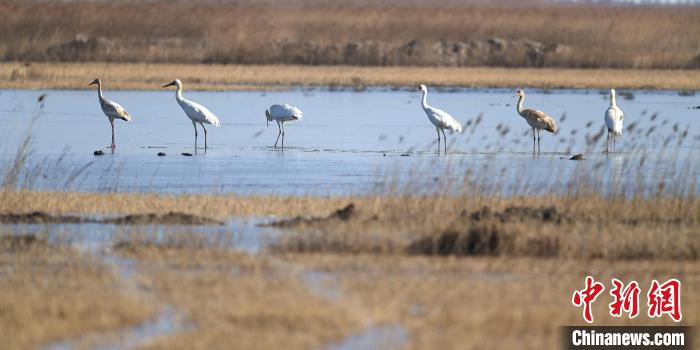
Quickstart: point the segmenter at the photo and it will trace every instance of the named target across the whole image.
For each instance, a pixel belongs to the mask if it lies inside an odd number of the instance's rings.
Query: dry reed
[[[700,50],[700,9],[693,7],[596,6],[510,3],[484,4],[474,3],[358,2],[310,1],[278,2],[176,2],[159,0],[146,2],[127,1],[109,2],[80,1],[60,2],[30,1],[4,1],[0,3],[0,59],[19,61],[98,61],[121,62],[237,63],[387,65],[423,65],[567,67],[671,68],[698,67]]]
[[[373,86],[406,87],[412,89],[422,82],[432,86],[574,88],[604,88],[657,89],[700,90],[700,70],[584,69],[508,68],[474,67],[379,67],[333,66],[269,65],[165,64],[122,63],[0,63],[0,87],[18,89],[86,89],[89,82],[95,77],[100,77],[109,89],[123,89],[154,90],[177,77],[182,80],[188,89],[203,90],[257,90],[286,89],[298,86],[323,86],[332,89],[347,87],[360,90]]]

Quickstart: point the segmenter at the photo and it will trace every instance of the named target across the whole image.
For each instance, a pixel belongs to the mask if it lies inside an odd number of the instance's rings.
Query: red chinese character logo
[[[604,289],[604,285],[599,282],[594,282],[593,277],[587,275],[586,280],[586,288],[581,290],[576,290],[573,294],[572,298],[572,302],[574,306],[579,307],[583,306],[583,317],[586,322],[591,323],[593,322],[593,318],[591,309],[591,305],[601,293]]]
[[[626,286],[625,288],[623,283],[620,280],[613,278],[612,283],[614,287],[610,292],[610,295],[615,299],[609,305],[610,314],[614,317],[621,317],[622,311],[627,312],[632,319],[638,316],[639,312],[639,300],[640,288],[637,282],[633,281]]]
[[[680,300],[680,296],[681,282],[676,279],[672,279],[660,285],[656,280],[652,280],[651,286],[647,295],[649,308],[648,312],[648,316],[652,318],[661,316],[667,314],[676,322],[680,322],[682,318]]]

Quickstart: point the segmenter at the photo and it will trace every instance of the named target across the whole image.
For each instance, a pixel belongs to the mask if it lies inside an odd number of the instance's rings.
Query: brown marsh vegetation
[[[1,194],[0,212],[22,212],[71,213],[93,213],[97,212],[129,214],[142,212],[160,214],[178,211],[215,219],[235,216],[320,218],[296,220],[283,226],[293,231],[273,247],[273,251],[352,253],[378,253],[420,255],[556,257],[586,259],[648,259],[696,260],[700,255],[700,239],[697,235],[697,228],[700,223],[700,202],[694,197],[657,197],[611,198],[597,195],[498,197],[434,195],[419,196],[399,195],[350,197],[198,195],[181,196],[122,194],[89,194],[52,192],[8,191]],[[354,209],[342,216],[332,215],[328,208],[343,208],[351,202]]]
[[[697,68],[700,62],[700,8],[679,6],[592,6],[513,2],[495,3],[459,3],[379,2],[295,1],[291,2],[207,1],[203,2],[167,1],[60,1],[0,1],[0,59],[7,61],[75,61],[203,63],[285,64],[389,66],[393,65],[626,68]]]
[[[698,265],[700,204],[695,197],[606,197],[593,195],[500,197],[488,196],[357,196],[349,197],[197,195],[181,196],[121,194],[90,194],[7,190],[3,192],[0,213],[36,210],[54,213],[93,213],[99,208],[124,214],[145,211],[157,214],[176,209],[220,219],[232,216],[267,216],[271,219],[301,216],[286,223],[282,239],[255,255],[233,249],[226,240],[204,240],[183,233],[162,239],[142,232],[138,225],[126,229],[126,233],[113,238],[111,250],[122,258],[136,263],[134,280],[160,304],[169,305],[183,315],[185,326],[142,344],[145,349],[213,348],[221,346],[307,349],[345,341],[368,330],[385,327],[402,330],[389,347],[422,348],[555,348],[559,340],[559,326],[582,323],[579,309],[570,306],[570,294],[590,274],[607,283],[612,277],[637,280],[644,287],[653,279],[679,278],[683,283],[684,324],[696,323],[700,302],[695,291],[700,285]],[[118,295],[105,304],[100,293],[99,308],[92,307],[92,292],[80,293],[82,299],[71,304],[76,289],[102,290],[102,276],[89,272],[102,266],[99,261],[85,260],[84,270],[48,276],[43,281],[58,280],[45,286],[34,279],[22,280],[4,278],[22,262],[36,266],[65,248],[42,243],[41,254],[24,255],[12,242],[0,275],[0,286],[25,294],[2,293],[15,311],[0,320],[2,325],[33,321],[30,304],[42,309],[66,301],[67,314],[89,309],[87,320],[109,311],[106,323],[84,324],[82,319],[71,323],[70,329],[56,334],[47,318],[16,330],[14,334],[32,344],[90,333],[96,324],[119,329],[125,323],[138,323],[138,317],[127,318],[132,307]],[[671,325],[668,319],[639,318],[633,321],[608,317],[606,302],[593,304],[597,325]],[[37,295],[31,303],[15,303],[28,295]],[[111,302],[127,303],[114,311]],[[122,317],[123,322],[109,323],[112,317]]]
[[[141,322],[152,315],[155,306],[146,303],[138,296],[123,288],[123,284],[110,268],[98,260],[65,246],[50,245],[46,239],[36,235],[15,236],[0,232],[0,335],[3,349],[28,349],[49,343],[131,326]]]
[[[104,81],[107,89],[122,89],[153,90],[177,76],[183,81],[187,89],[204,90],[264,90],[285,89],[297,86],[326,86],[331,89],[347,87],[359,90],[372,86],[406,87],[415,88],[420,82],[433,86],[494,87],[583,88],[600,88],[659,89],[700,90],[700,70],[632,69],[583,69],[547,68],[449,67],[378,67],[337,65],[331,66],[274,65],[164,64],[126,63],[6,63],[0,63],[0,87],[16,89],[86,89],[88,80],[98,76]]]
[[[520,348],[529,349],[556,348],[559,341],[559,325],[582,323],[580,311],[570,305],[569,297],[573,289],[581,286],[586,275],[590,274],[604,282],[614,277],[637,280],[642,286],[648,286],[651,279],[681,278],[685,292],[700,287],[698,264],[691,262],[648,260],[622,261],[563,259],[471,257],[461,259],[379,254],[280,253],[269,255],[246,255],[218,247],[198,248],[188,240],[159,245],[132,238],[117,244],[116,253],[139,262],[143,281],[148,279],[149,287],[167,302],[186,312],[187,317],[200,327],[157,340],[144,347],[150,349],[208,348],[223,346],[270,348],[284,347],[305,349],[336,343],[373,328],[398,327],[406,332],[397,342],[388,344],[387,348]],[[670,320],[642,318],[632,321],[607,317],[607,302],[594,303],[596,325],[671,325]],[[697,312],[700,302],[697,293],[686,293],[683,302],[684,320],[690,324],[697,322]]]
[[[115,332],[148,320],[159,307],[167,304],[185,317],[182,326],[138,345],[150,349],[176,349],[238,347],[309,349],[339,343],[382,326],[402,330],[387,347],[423,348],[557,348],[560,325],[582,324],[581,311],[570,304],[571,291],[582,287],[586,274],[606,283],[612,278],[637,281],[645,288],[654,279],[679,278],[683,284],[683,324],[697,324],[700,307],[700,266],[697,262],[700,251],[700,202],[697,198],[694,164],[678,173],[655,169],[662,175],[659,192],[644,192],[644,184],[628,192],[613,185],[610,195],[589,190],[604,180],[574,181],[570,190],[556,195],[535,195],[524,183],[520,193],[510,197],[497,196],[489,187],[480,187],[478,176],[459,193],[440,192],[421,194],[399,189],[360,196],[297,196],[181,195],[31,191],[17,185],[30,142],[20,147],[14,166],[6,170],[4,185],[0,190],[0,216],[4,223],[21,222],[27,217],[79,217],[95,214],[139,215],[139,220],[126,223],[150,224],[176,213],[215,224],[232,217],[264,217],[286,229],[279,240],[257,254],[234,250],[226,240],[209,240],[179,231],[179,235],[147,235],[143,225],[128,225],[121,234],[111,237],[103,248],[133,265],[134,277],[116,275],[104,259],[71,248],[71,232],[65,233],[65,241],[56,242],[33,235],[19,235],[6,226],[0,231],[0,338],[8,339],[7,348],[34,347],[66,339],[89,339],[92,333]],[[669,318],[616,319],[608,316],[605,297],[593,305],[597,325],[673,325]],[[149,295],[148,302],[122,285],[130,280]],[[603,172],[583,176],[602,178]]]

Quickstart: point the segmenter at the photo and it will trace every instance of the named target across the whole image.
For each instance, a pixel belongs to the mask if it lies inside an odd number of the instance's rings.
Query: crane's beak
[[[168,87],[171,86],[176,85],[175,81],[172,82],[163,86],[162,88]]]
[[[97,80],[95,80],[91,82],[88,86],[90,86],[96,84],[97,84]]]

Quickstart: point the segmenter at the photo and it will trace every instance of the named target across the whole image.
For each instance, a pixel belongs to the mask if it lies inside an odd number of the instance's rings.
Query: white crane
[[[604,118],[608,133],[607,132],[606,147],[606,153],[609,152],[609,144],[610,134],[613,133],[613,153],[615,153],[615,142],[616,136],[622,135],[623,126],[624,114],[622,110],[617,106],[616,101],[616,93],[615,89],[610,89],[610,105],[607,109]]]
[[[537,152],[540,153],[540,139],[539,130],[543,129],[552,133],[555,133],[557,129],[554,119],[549,116],[545,113],[541,111],[532,109],[523,109],[525,94],[523,90],[519,89],[513,97],[519,97],[519,100],[516,109],[519,115],[524,118],[533,130],[533,154],[535,149],[535,139],[537,142]]]
[[[447,155],[447,148],[446,137],[444,131],[446,129],[460,133],[462,132],[462,125],[453,117],[445,111],[432,107],[427,104],[427,87],[421,83],[420,88],[422,92],[422,107],[431,123],[436,127],[438,144],[438,156],[440,153],[440,132],[442,132],[444,141],[445,155]]]
[[[98,99],[100,103],[101,108],[103,112],[108,118],[111,125],[112,139],[110,147],[113,151],[116,147],[115,141],[114,122],[115,119],[120,119],[128,122],[131,120],[131,116],[129,114],[122,106],[115,102],[105,99],[102,93],[101,82],[99,78],[92,81],[88,86],[92,85],[97,84],[98,88]]]
[[[267,124],[269,127],[269,121],[273,120],[277,122],[278,128],[278,135],[274,147],[276,147],[281,134],[282,140],[282,149],[284,149],[284,138],[285,132],[284,127],[286,122],[289,122],[299,120],[303,117],[303,112],[299,108],[285,104],[272,104],[269,109],[265,110],[265,115],[267,120]]]
[[[191,119],[195,133],[195,151],[197,147],[197,138],[198,134],[197,132],[196,123],[199,123],[205,134],[205,151],[208,147],[207,140],[207,131],[203,124],[205,123],[210,124],[216,127],[220,127],[220,121],[214,114],[205,107],[193,101],[183,98],[182,93],[182,85],[181,80],[177,79],[172,82],[163,86],[163,88],[175,85],[177,87],[176,92],[176,100],[187,116]]]

